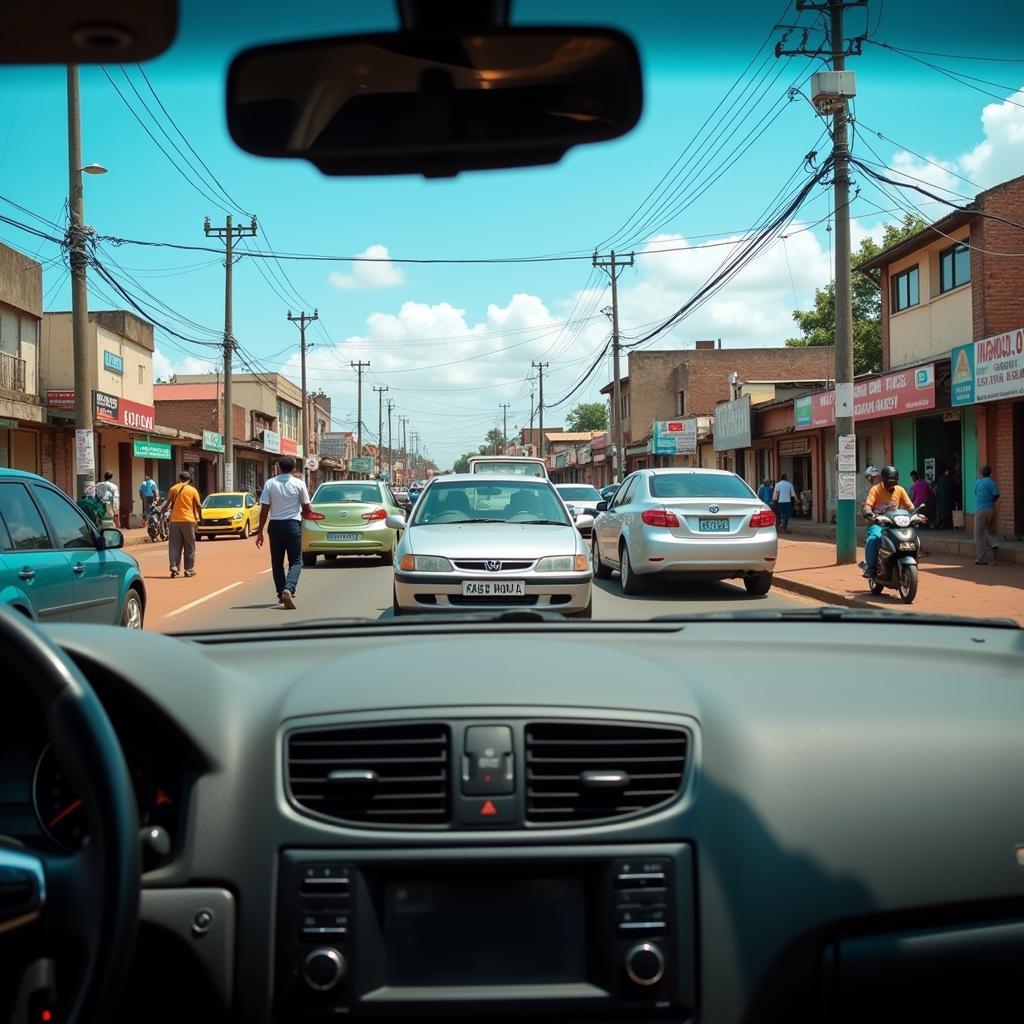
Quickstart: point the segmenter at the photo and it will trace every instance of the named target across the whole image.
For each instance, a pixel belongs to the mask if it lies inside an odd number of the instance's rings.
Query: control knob
[[[639,986],[648,987],[655,985],[660,982],[664,974],[665,963],[663,954],[658,946],[650,943],[643,943],[635,946],[628,952],[625,961],[625,970],[630,981]]]
[[[306,956],[303,966],[303,977],[309,987],[317,992],[328,992],[343,980],[347,973],[347,963],[345,957],[334,948],[326,947],[313,950]]]

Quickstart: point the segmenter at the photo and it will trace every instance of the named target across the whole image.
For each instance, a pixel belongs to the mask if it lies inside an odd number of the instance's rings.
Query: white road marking
[[[242,584],[243,581],[237,581],[218,590],[178,608],[164,616],[166,618],[171,618],[189,610]]]
[[[260,571],[260,574],[267,574],[272,572],[273,571],[272,567],[264,570]]]

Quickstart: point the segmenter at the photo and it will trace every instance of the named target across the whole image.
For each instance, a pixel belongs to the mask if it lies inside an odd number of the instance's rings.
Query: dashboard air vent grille
[[[414,723],[387,725],[369,725],[296,731],[288,737],[287,778],[293,800],[304,808],[338,821],[381,826],[434,826],[447,823],[450,817],[449,778],[450,729],[442,723]]]
[[[526,727],[527,821],[533,824],[571,823],[619,818],[658,808],[674,799],[682,789],[688,746],[688,734],[682,729],[664,726],[550,721],[531,723]]]

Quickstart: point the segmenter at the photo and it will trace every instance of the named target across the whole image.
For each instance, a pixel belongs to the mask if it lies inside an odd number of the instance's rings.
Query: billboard
[[[856,382],[854,388],[854,419],[858,421],[881,418],[934,408],[936,403],[934,363],[891,373]],[[797,398],[794,403],[794,424],[796,429],[810,429],[833,426],[835,419],[835,390],[829,390]]]
[[[717,405],[714,414],[714,451],[725,451],[749,447],[751,443],[751,399],[748,394],[739,398]]]
[[[691,418],[662,421],[655,421],[652,426],[651,443],[651,453],[657,455],[695,454],[697,450],[697,419]]]
[[[1024,326],[1018,329],[955,348],[951,352],[952,385],[951,390],[951,404],[955,407],[1024,395]]]

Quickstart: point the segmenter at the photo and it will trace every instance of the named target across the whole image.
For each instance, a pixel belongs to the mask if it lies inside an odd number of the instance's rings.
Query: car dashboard
[[[1016,969],[1024,949],[1023,632],[981,625],[706,620],[636,624],[306,625],[289,629],[173,637],[72,626],[50,631],[94,684],[114,723],[139,792],[141,824],[167,834],[163,852],[147,852],[139,946],[123,1013],[127,1021],[144,999],[150,1020],[323,1021],[327,1020],[740,1021],[923,1019],[957,1010],[972,1020],[1016,1019],[1024,1010]],[[14,698],[0,723],[0,832],[41,849],[75,845],[73,795],[47,755],[42,716]]]

